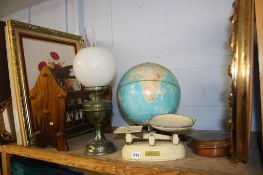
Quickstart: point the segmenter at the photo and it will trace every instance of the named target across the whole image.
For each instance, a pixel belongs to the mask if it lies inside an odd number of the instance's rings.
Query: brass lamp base
[[[112,102],[103,99],[104,93],[109,91],[107,86],[103,86],[101,87],[93,87],[87,88],[90,94],[89,96],[91,100],[86,103],[83,104],[83,113],[89,123],[94,124],[96,129],[95,138],[89,142],[84,152],[89,155],[102,155],[106,154],[111,153],[117,150],[113,143],[111,141],[107,140],[102,131],[101,132],[101,127],[106,125],[105,124],[109,122],[112,114]]]
[[[85,154],[90,155],[102,155],[111,153],[116,151],[117,150],[114,144],[109,140],[107,140],[100,128],[100,124],[97,124],[96,127],[96,134],[94,140],[90,141],[86,147]]]

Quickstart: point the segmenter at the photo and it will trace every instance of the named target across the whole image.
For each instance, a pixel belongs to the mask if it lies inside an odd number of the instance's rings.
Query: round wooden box
[[[229,154],[230,148],[230,138],[228,134],[223,132],[211,132],[213,131],[209,132],[192,135],[188,142],[188,145],[195,154],[206,157],[219,157],[226,156]]]

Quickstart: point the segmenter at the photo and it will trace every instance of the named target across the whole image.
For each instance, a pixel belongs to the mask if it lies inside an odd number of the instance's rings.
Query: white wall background
[[[113,125],[117,126],[122,125],[127,125],[119,113],[115,94],[119,79],[131,67],[137,64],[145,62],[152,62],[162,64],[171,70],[177,77],[181,87],[182,95],[181,101],[178,113],[192,117],[196,119],[195,129],[203,129],[212,130],[224,128],[227,116],[227,96],[230,88],[230,79],[227,75],[227,67],[231,60],[230,53],[228,47],[228,40],[231,29],[229,18],[232,12],[232,0],[139,0],[49,0],[40,4],[29,7],[4,18],[3,20],[10,18],[42,26],[77,34],[83,34],[84,27],[88,28],[93,27],[92,32],[98,46],[104,46],[110,49],[113,53],[117,61],[118,66],[117,75],[117,81],[113,90],[113,95],[114,112]]]

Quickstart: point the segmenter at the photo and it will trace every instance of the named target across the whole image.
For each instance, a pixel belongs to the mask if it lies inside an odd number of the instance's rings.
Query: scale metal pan
[[[154,128],[162,131],[173,132],[177,132],[181,131],[188,130],[194,125],[194,122],[192,118],[186,116],[174,114],[162,114],[164,115],[159,115],[155,116],[150,120],[149,124]]]

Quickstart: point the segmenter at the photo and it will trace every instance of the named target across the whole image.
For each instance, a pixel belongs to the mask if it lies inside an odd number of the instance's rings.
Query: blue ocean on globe
[[[170,114],[175,113],[179,105],[181,93],[180,89],[179,84],[175,76],[170,70],[159,64],[151,63],[143,63],[133,67],[126,72],[123,76],[119,83],[117,93],[118,102],[120,109],[125,117],[131,121],[136,124],[143,125],[147,125],[152,117],[157,115],[164,114]]]

